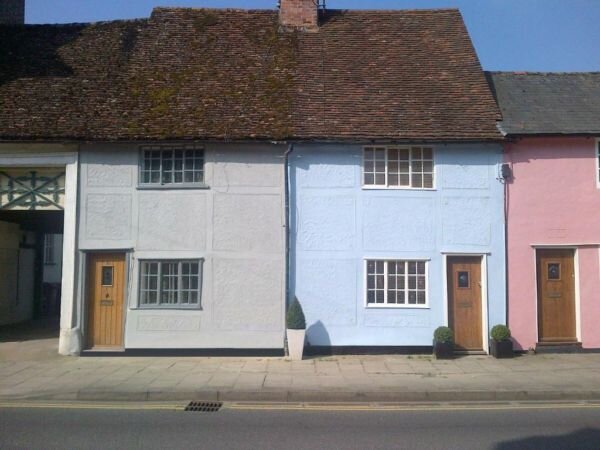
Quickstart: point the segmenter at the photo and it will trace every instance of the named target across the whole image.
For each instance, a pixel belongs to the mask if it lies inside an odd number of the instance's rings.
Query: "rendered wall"
[[[579,275],[580,337],[583,347],[600,348],[600,330],[597,325],[600,314],[600,302],[598,296],[600,289],[599,249],[600,243],[600,190],[597,185],[596,140],[589,138],[558,138],[525,138],[506,145],[506,161],[512,164],[514,180],[508,187],[508,238],[509,324],[515,341],[519,348],[527,349],[537,344],[537,297],[536,288],[535,245],[571,246],[576,248]]]
[[[291,157],[292,244],[291,292],[296,294],[306,313],[310,345],[330,346],[431,346],[433,330],[446,322],[444,254],[453,252],[487,254],[487,261],[489,325],[505,322],[504,236],[503,215],[503,187],[497,179],[498,165],[503,159],[500,145],[455,144],[434,146],[436,190],[374,190],[361,188],[362,147],[335,145],[296,145]],[[366,308],[364,295],[364,260],[367,256],[396,259],[429,258],[429,305],[428,309],[406,308]]]
[[[125,348],[282,348],[284,332],[285,256],[283,146],[237,145],[207,145],[205,153],[205,176],[208,189],[137,189],[139,152],[136,146],[95,145],[83,147],[81,153],[81,169],[80,250],[131,249],[127,303]],[[139,258],[204,258],[201,302],[203,310],[151,310],[138,308]],[[86,296],[82,291],[80,302]]]

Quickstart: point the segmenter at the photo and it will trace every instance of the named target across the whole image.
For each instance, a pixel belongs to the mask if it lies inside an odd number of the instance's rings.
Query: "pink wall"
[[[521,139],[505,146],[505,161],[512,164],[514,180],[508,185],[508,237],[509,323],[517,348],[524,349],[535,347],[537,340],[535,252],[532,245],[576,245],[578,258],[580,302],[581,340],[584,348],[600,348],[600,328],[597,324],[600,319],[600,190],[597,186],[596,140],[592,138],[567,137],[545,138],[534,137]]]

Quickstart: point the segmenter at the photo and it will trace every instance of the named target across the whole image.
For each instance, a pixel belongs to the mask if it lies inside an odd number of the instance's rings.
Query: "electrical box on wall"
[[[511,179],[512,177],[512,169],[511,165],[507,163],[502,163],[500,169],[500,174],[502,179],[507,180]]]

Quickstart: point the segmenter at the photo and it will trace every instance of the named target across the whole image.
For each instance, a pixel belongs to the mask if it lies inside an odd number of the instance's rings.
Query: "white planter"
[[[288,347],[289,355],[291,360],[303,360],[303,352],[305,339],[306,329],[300,329],[298,330],[294,329],[287,329],[287,335]]]

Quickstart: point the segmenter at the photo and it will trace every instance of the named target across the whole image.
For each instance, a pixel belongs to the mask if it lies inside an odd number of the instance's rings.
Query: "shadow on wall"
[[[583,428],[568,434],[552,436],[536,436],[508,441],[497,444],[494,448],[496,450],[504,450],[551,449],[567,449],[569,448],[582,450],[587,449],[598,449],[600,441],[600,430],[595,428]]]
[[[312,353],[311,348],[316,351],[318,348],[327,347],[331,347],[331,343],[329,334],[326,329],[323,323],[319,320],[318,320],[307,328],[306,333],[307,350],[306,348],[307,355]],[[311,342],[319,342],[318,346],[311,345]]]

